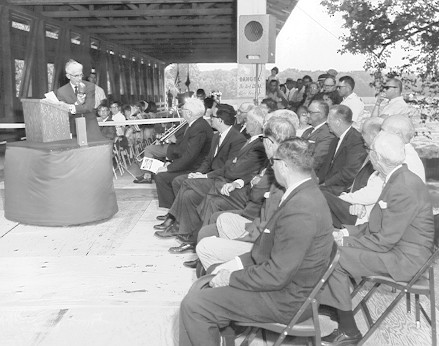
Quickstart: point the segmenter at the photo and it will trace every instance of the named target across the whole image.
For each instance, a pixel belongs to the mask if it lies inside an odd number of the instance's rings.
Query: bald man
[[[405,157],[404,143],[400,137],[391,133],[381,132],[376,138],[371,148],[370,155],[373,166],[381,175],[385,177],[383,190],[371,213],[369,222],[359,226],[349,226],[345,229],[334,232],[334,237],[340,247],[341,256],[338,264],[323,290],[320,303],[333,307],[337,310],[339,323],[338,328],[330,335],[322,338],[322,345],[339,345],[356,344],[360,341],[362,336],[356,325],[352,310],[352,302],[350,296],[350,277],[355,278],[374,275],[388,276],[397,281],[409,281],[421,267],[432,253],[434,232],[434,226],[431,201],[428,190],[423,181],[403,164]]]

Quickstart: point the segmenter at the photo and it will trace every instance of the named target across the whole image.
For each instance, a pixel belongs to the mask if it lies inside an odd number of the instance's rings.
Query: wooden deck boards
[[[88,345],[157,346],[178,344],[178,310],[180,302],[195,278],[195,272],[182,266],[183,261],[193,258],[193,254],[173,255],[168,253],[168,247],[176,245],[176,240],[162,240],[154,237],[152,226],[157,223],[155,217],[164,212],[158,208],[154,185],[133,185],[129,176],[114,181],[120,210],[116,216],[103,222],[73,227],[39,227],[20,224],[3,219],[3,183],[0,183],[0,346],[45,345]],[[431,344],[430,329],[423,319],[420,329],[416,329],[413,312],[407,317],[404,300],[365,345],[427,345]],[[373,309],[379,309],[394,293],[388,292],[373,300]],[[324,332],[330,332],[336,325],[327,318],[321,318]],[[286,345],[303,345],[304,341],[300,339],[289,339]],[[359,314],[357,318],[360,328],[364,330],[363,317]],[[263,345],[259,337],[254,345]],[[269,334],[269,340],[274,340],[274,336]],[[439,298],[436,292],[437,307]],[[439,274],[437,265],[436,279]]]

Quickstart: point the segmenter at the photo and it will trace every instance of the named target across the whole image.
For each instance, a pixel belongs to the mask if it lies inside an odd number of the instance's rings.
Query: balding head
[[[406,145],[410,142],[413,137],[415,133],[415,129],[412,122],[407,116],[401,115],[394,115],[386,118],[381,126],[383,131],[399,135]]]
[[[382,122],[383,124],[384,119],[377,117],[373,117],[371,118],[367,118],[364,122],[362,126],[361,132],[364,140],[367,146],[370,148],[375,138],[381,130]]]
[[[329,113],[327,122],[330,129],[338,138],[352,125],[352,112],[350,108],[344,105],[337,105],[332,107],[331,106]]]
[[[375,169],[381,173],[386,176],[396,167],[404,162],[405,158],[405,145],[403,141],[400,136],[391,133],[385,132],[380,132],[376,137],[371,149],[370,157],[373,165]]]

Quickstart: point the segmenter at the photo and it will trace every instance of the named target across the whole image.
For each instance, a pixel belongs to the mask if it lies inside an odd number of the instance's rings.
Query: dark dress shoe
[[[164,214],[166,215],[160,215],[155,218],[159,221],[165,221],[169,216],[169,214]]]
[[[169,217],[162,223],[157,225],[152,226],[154,227],[152,228],[159,230],[163,230],[169,227],[175,223],[175,220]]]
[[[171,247],[169,250],[170,253],[175,254],[179,254],[189,252],[195,252],[195,247],[193,244],[185,243],[177,247]]]
[[[196,241],[192,234],[180,234],[176,236],[177,241],[178,241],[182,243],[195,243]]]
[[[172,225],[170,226],[164,230],[157,231],[153,234],[157,237],[162,239],[176,237],[174,236],[178,235],[178,228],[174,226],[176,225]]]
[[[134,183],[141,184],[152,184],[152,179],[150,178],[145,178],[142,176],[143,177],[138,177],[134,180],[133,181]]]
[[[183,265],[186,267],[194,269],[197,267],[198,263],[201,263],[199,259],[198,258],[196,259],[191,261],[187,261],[183,262]]]
[[[344,332],[337,329],[335,329],[330,335],[326,336],[321,339],[321,345],[326,346],[337,346],[341,345],[346,346],[355,346],[361,341],[362,337],[361,333],[359,331],[353,334],[347,334]]]

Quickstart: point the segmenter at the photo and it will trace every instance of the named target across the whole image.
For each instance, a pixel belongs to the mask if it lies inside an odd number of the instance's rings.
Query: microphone
[[[78,91],[77,89],[78,95],[79,96],[83,96],[85,93],[86,85],[84,83],[80,82],[78,85]]]

